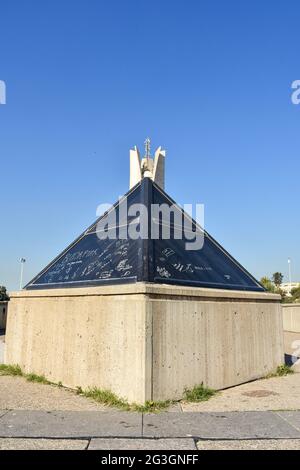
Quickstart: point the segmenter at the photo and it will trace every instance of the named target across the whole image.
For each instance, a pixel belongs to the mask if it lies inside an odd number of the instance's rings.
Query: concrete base
[[[283,308],[283,323],[284,331],[286,331],[300,333],[300,304],[286,304],[282,306]]]
[[[202,383],[218,390],[264,376],[284,362],[282,316],[280,296],[273,294],[136,283],[125,285],[86,288],[33,291],[24,291],[12,294],[8,314],[6,345],[6,364],[19,364],[24,371],[44,375],[50,380],[72,388],[93,386],[110,390],[132,402],[142,403],[149,400],[181,399],[184,389]]]

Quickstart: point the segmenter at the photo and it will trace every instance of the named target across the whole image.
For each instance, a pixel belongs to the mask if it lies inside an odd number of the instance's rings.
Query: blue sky
[[[128,189],[129,170],[128,149],[136,144],[142,147],[146,136],[151,136],[153,148],[161,144],[167,151],[166,191],[180,203],[205,203],[205,228],[255,276],[269,275],[278,270],[287,275],[287,257],[292,257],[293,280],[300,280],[299,222],[300,170],[299,156],[300,106],[291,104],[291,82],[300,78],[299,49],[299,2],[260,1],[130,0],[54,0],[47,2],[32,0],[2,0],[0,7],[0,77],[7,85],[7,105],[0,105],[0,139],[2,220],[0,234],[0,283],[11,289],[18,288],[20,256],[26,257],[25,281],[29,280],[94,220],[97,205],[104,202],[113,202]]]

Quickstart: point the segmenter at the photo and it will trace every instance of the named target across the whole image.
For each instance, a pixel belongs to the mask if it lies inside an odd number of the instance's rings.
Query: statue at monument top
[[[144,143],[145,147],[145,156],[141,160],[139,151],[136,146],[130,150],[130,189],[143,179],[141,178],[147,177],[151,178],[154,182],[164,190],[165,184],[165,160],[166,152],[159,147],[155,152],[154,158],[152,158],[150,153],[151,147],[150,137],[147,137]]]

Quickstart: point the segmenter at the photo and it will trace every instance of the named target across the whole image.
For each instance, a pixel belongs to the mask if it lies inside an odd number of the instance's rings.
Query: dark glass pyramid
[[[104,214],[26,286],[25,289],[41,289],[100,285],[135,282],[151,282],[239,290],[264,291],[263,287],[206,232],[201,229],[166,193],[148,178],[144,178],[118,202],[113,207],[115,211],[110,210]],[[196,231],[204,237],[203,248],[195,250],[186,250],[186,242],[190,242],[177,220],[183,221],[189,219],[191,231]],[[135,212],[135,204],[143,204],[148,210],[147,220],[150,232],[150,226],[156,230],[156,239],[142,235],[133,239],[127,235],[129,227],[137,233],[142,232],[144,225],[141,220],[141,214]],[[150,209],[152,204],[164,204],[169,207],[174,209],[168,223],[161,217],[154,217]],[[163,232],[167,225],[170,235],[166,239]],[[134,215],[130,216],[130,207]]]

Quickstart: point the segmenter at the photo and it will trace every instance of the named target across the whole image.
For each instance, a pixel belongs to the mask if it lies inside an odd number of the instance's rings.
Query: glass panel
[[[101,240],[98,238],[97,234],[93,233],[85,236],[71,248],[58,260],[51,266],[39,278],[35,280],[34,285],[49,284],[66,284],[89,283],[104,280],[124,279],[125,280],[136,276],[137,268],[137,262],[140,251],[139,241],[111,239]]]
[[[164,224],[170,228],[170,239],[162,239],[162,226],[159,222],[159,240],[154,240],[154,282],[166,282],[207,287],[263,291],[264,290],[254,278],[205,232],[196,226],[194,220],[191,229],[197,233],[205,237],[202,249],[192,250],[186,250],[186,244],[192,241],[184,236],[183,228],[174,225],[175,219],[180,221],[180,217],[171,218],[170,224],[165,219]],[[160,204],[165,203],[171,205],[172,201],[163,193],[154,186],[153,199],[156,204]],[[174,213],[182,212],[178,206]],[[157,227],[158,223],[153,222]],[[184,218],[189,217],[184,214]]]

